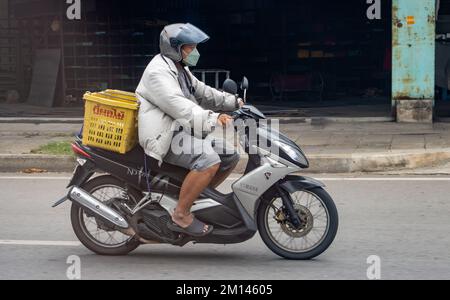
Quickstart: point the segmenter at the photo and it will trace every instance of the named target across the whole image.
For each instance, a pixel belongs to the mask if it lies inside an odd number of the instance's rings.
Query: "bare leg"
[[[214,189],[221,185],[229,176],[234,170],[236,167],[238,163],[237,161],[230,169],[223,172],[218,172],[210,184],[210,187],[214,188]]]
[[[216,174],[221,164],[218,164],[204,171],[199,172],[197,171],[191,171],[185,179],[181,188],[180,194],[179,201],[172,218],[174,222],[183,228],[185,228],[192,224],[193,220],[193,217],[190,212],[193,203],[204,190],[206,188],[207,188]]]

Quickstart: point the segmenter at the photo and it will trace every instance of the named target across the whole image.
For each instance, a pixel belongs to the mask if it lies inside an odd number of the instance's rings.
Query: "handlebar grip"
[[[238,118],[239,120],[239,115],[235,112],[234,111],[231,115],[232,118],[235,122]]]

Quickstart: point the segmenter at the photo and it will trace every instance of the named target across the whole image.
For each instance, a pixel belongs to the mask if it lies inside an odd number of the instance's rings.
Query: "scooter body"
[[[197,218],[207,224],[213,225],[214,230],[205,237],[194,237],[170,231],[167,226],[171,218],[170,214],[177,205],[181,187],[188,170],[164,163],[160,164],[154,159],[146,155],[142,147],[138,145],[131,151],[125,155],[83,145],[79,135],[71,146],[77,157],[77,164],[72,179],[68,185],[69,193],[55,204],[54,208],[67,200],[73,201],[71,216],[75,233],[83,244],[96,253],[110,255],[125,254],[135,249],[139,244],[163,243],[182,246],[187,243],[234,244],[249,240],[259,231],[266,245],[278,255],[292,259],[309,259],[318,255],[327,249],[336,235],[338,223],[337,210],[331,198],[323,189],[324,185],[318,181],[307,177],[291,175],[309,167],[309,163],[301,148],[284,135],[261,121],[267,119],[258,109],[250,105],[246,105],[232,114],[235,121],[235,128],[241,145],[249,157],[245,173],[231,185],[232,193],[224,194],[211,188],[205,189],[191,209]],[[317,208],[323,208],[326,217],[323,236],[316,244],[304,249],[290,248],[279,241],[271,231],[274,225],[269,224],[275,220],[282,233],[292,240],[304,238],[315,229],[314,212],[308,205],[315,199],[319,202]],[[110,235],[116,231],[131,238],[114,246],[96,241],[95,237],[88,233],[86,225],[82,224],[85,217],[94,218],[98,228]],[[121,194],[103,202],[94,196],[93,191],[112,181],[122,190]],[[304,205],[290,196],[300,192],[312,198]],[[107,174],[106,178],[95,178],[99,174]],[[91,185],[90,191],[84,190]]]

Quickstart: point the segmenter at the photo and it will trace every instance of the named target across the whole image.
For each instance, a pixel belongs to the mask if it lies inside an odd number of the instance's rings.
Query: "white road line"
[[[445,178],[441,177],[435,178],[426,178],[428,177],[420,178],[414,178],[402,177],[395,178],[397,177],[379,178],[322,178],[318,177],[320,178],[314,178],[321,181],[450,181],[450,178]]]
[[[315,179],[321,181],[450,181],[450,177],[435,177],[437,178],[429,177],[415,177],[417,178],[411,177],[383,177],[385,178],[380,177],[368,178],[370,177],[365,178],[363,177],[359,178],[347,177],[332,177],[328,178],[324,177],[323,178],[319,177],[312,177]],[[240,178],[241,177],[237,178],[228,178],[227,181],[234,181]]]
[[[30,246],[62,246],[71,247],[80,246],[81,244],[80,242],[72,241],[44,241],[24,240],[0,240],[0,245],[9,245]]]
[[[323,181],[450,181],[450,177],[371,177],[362,177],[358,178],[350,177],[312,177],[315,179]],[[0,175],[0,180],[70,180],[72,177],[1,177]],[[227,181],[235,181],[242,177],[233,177],[225,179]]]

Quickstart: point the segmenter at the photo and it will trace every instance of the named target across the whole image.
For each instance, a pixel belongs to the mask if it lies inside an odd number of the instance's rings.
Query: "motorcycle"
[[[189,170],[163,163],[160,167],[157,161],[146,155],[139,145],[125,155],[83,145],[79,135],[71,146],[77,157],[77,165],[68,187],[69,193],[54,204],[53,208],[70,199],[71,203],[71,221],[74,232],[83,245],[99,255],[126,255],[141,245],[159,243],[182,246],[188,243],[230,244],[241,243],[253,238],[257,231],[269,249],[281,257],[294,260],[307,260],[319,256],[332,244],[338,229],[338,213],[332,198],[324,189],[324,184],[314,179],[293,174],[309,167],[309,162],[300,147],[284,135],[262,124],[266,117],[256,107],[247,104],[231,114],[234,120],[245,125],[249,121],[256,123],[256,138],[251,136],[250,130],[237,130],[241,145],[249,157],[244,175],[232,184],[232,193],[224,194],[212,188],[205,189],[193,206],[191,210],[200,221],[214,226],[214,230],[207,236],[195,237],[170,231],[167,225],[171,220],[170,212],[176,207],[181,185]],[[229,78],[223,85],[223,90],[238,95],[238,84]],[[249,82],[245,77],[240,86],[245,103]],[[260,146],[263,139],[278,151],[267,151]]]

